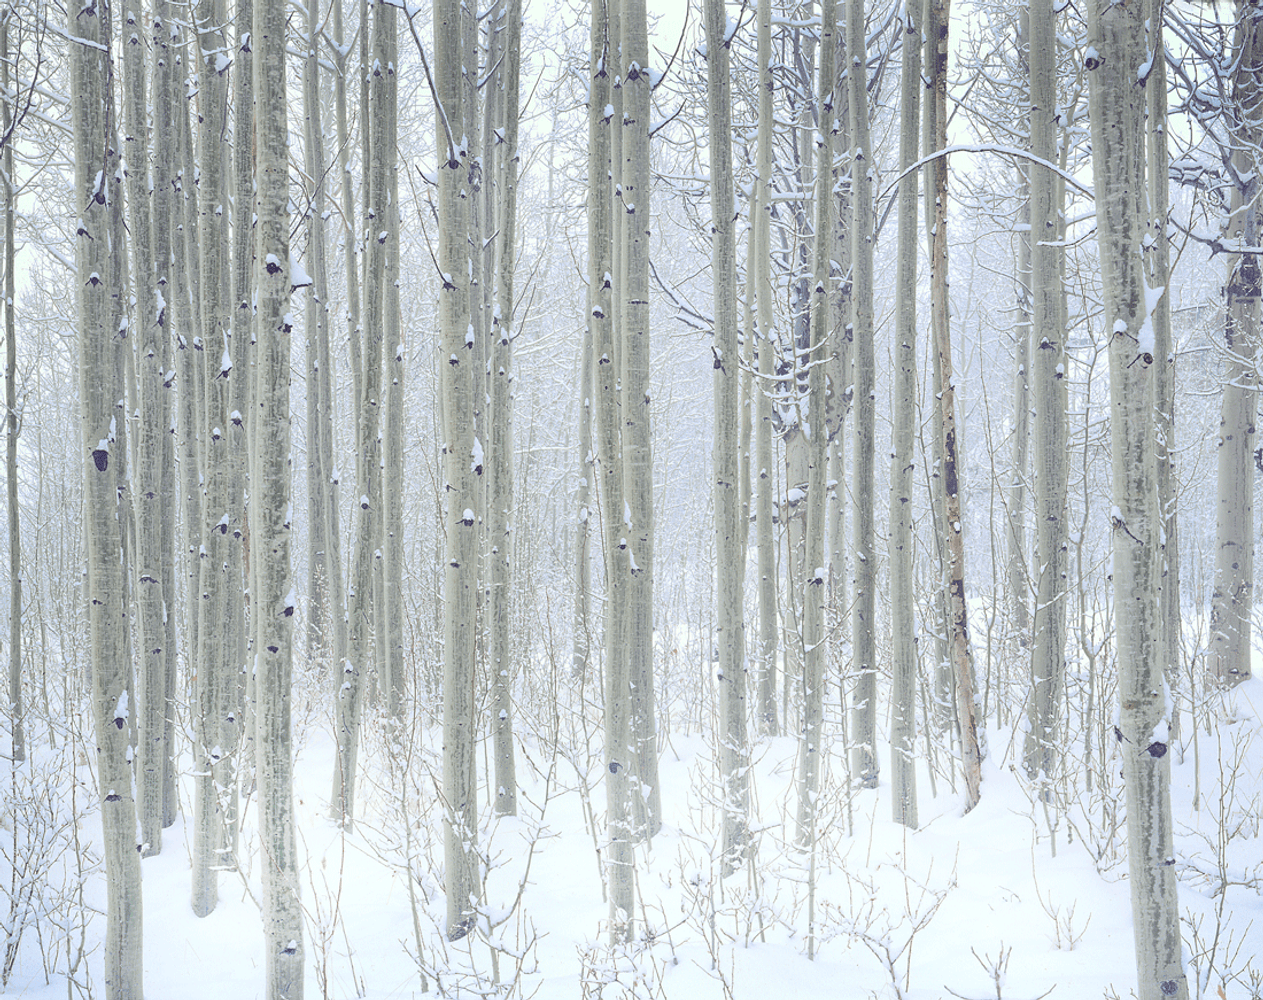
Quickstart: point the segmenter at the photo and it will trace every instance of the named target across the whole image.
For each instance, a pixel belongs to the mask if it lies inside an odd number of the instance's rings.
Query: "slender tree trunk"
[[[825,664],[827,647],[824,618],[828,578],[825,556],[826,512],[828,485],[828,432],[826,414],[826,380],[831,354],[837,345],[832,340],[832,248],[834,239],[833,144],[837,0],[823,0],[819,66],[819,142],[815,197],[815,233],[811,311],[811,349],[808,355],[808,425],[803,429],[810,445],[805,547],[805,584],[802,601],[804,661],[803,668],[803,727],[799,750],[797,839],[800,848],[814,848],[822,753]]]
[[[851,732],[853,778],[864,788],[876,788],[879,766],[876,751],[876,636],[875,605],[877,542],[874,524],[875,375],[873,291],[873,160],[868,115],[864,0],[847,0],[847,49],[850,60],[848,85],[853,136],[852,177],[853,218],[852,237],[854,376],[853,522],[854,590],[852,617],[853,669],[856,675]]]
[[[18,467],[17,451],[19,426],[16,391],[17,376],[15,306],[15,196],[13,179],[14,110],[11,101],[4,101],[1,121],[3,126],[3,163],[0,168],[4,190],[4,282],[5,394],[6,470],[10,582],[10,607],[8,691],[12,759],[16,762],[26,761],[24,718],[22,696],[22,588],[20,528],[17,481]],[[7,95],[11,90],[11,71],[9,41],[9,25],[15,14],[12,9],[0,14],[0,90]]]
[[[714,410],[713,480],[718,584],[716,613],[719,674],[719,762],[723,804],[722,869],[725,876],[741,866],[749,841],[749,756],[746,716],[744,609],[745,550],[741,525],[741,494],[739,422],[741,375],[737,322],[736,237],[731,150],[731,80],[729,64],[730,35],[723,0],[708,0],[704,10],[708,83],[708,143],[710,159],[713,301],[715,321],[713,394]]]
[[[258,588],[252,611],[256,627],[258,722],[256,743],[267,991],[268,1000],[302,1000],[305,957],[292,784],[293,757],[291,726],[293,635],[297,597],[292,578],[290,549],[292,497],[290,387],[291,337],[287,153],[285,32],[287,8],[280,0],[256,0],[253,13],[254,88],[257,104],[257,326],[257,414],[252,482],[255,580]]]
[[[1137,70],[1151,55],[1142,4],[1093,4],[1088,6],[1090,115],[1104,309],[1102,318],[1109,340],[1114,608],[1120,706],[1119,731],[1126,795],[1128,855],[1140,1000],[1187,1000],[1189,987],[1181,966],[1181,937],[1173,851],[1163,676],[1161,625],[1158,617],[1160,512],[1157,507],[1154,432],[1153,362],[1143,258],[1147,214],[1145,200],[1145,93],[1137,84]]]
[[[213,912],[217,902],[217,878],[232,837],[227,827],[229,787],[234,783],[235,759],[229,754],[236,739],[235,720],[229,721],[230,688],[235,691],[233,634],[229,622],[229,603],[240,590],[240,580],[231,578],[228,533],[234,526],[227,427],[231,381],[234,376],[232,324],[227,138],[228,70],[231,50],[226,32],[227,10],[224,0],[202,0],[198,7],[200,162],[198,175],[201,248],[201,339],[204,352],[203,471],[204,488],[199,559],[199,615],[194,724],[195,789],[192,908],[199,917]]]
[[[892,456],[889,512],[890,532],[888,547],[891,610],[892,714],[891,736],[892,814],[894,821],[914,829],[918,826],[914,747],[916,732],[916,683],[918,672],[917,625],[915,611],[913,548],[914,437],[917,421],[916,309],[918,240],[917,173],[913,170],[900,179],[896,289],[898,293],[892,402]],[[909,3],[905,20],[901,85],[900,170],[907,171],[917,159],[920,133],[921,47],[920,4]]]
[[[521,0],[509,0],[500,78],[503,88],[499,105],[503,114],[502,136],[503,147],[496,156],[500,199],[495,282],[496,302],[492,311],[491,382],[491,423],[489,495],[491,657],[495,787],[495,807],[498,815],[517,815],[517,795],[512,714],[512,686],[515,673],[512,655],[512,602],[513,506],[512,361],[514,266],[516,234]]]
[[[661,826],[661,792],[658,777],[653,641],[654,551],[653,470],[651,446],[649,375],[649,265],[651,176],[649,159],[651,84],[645,0],[623,0],[622,24],[623,134],[622,208],[626,215],[625,252],[626,285],[618,292],[623,306],[622,437],[628,544],[627,642],[632,726],[635,745],[635,801],[640,835],[652,838]]]
[[[128,609],[117,479],[122,448],[120,428],[124,415],[116,404],[124,396],[118,359],[123,347],[117,335],[128,298],[120,254],[109,254],[123,213],[119,155],[113,115],[113,75],[109,52],[111,6],[105,2],[69,12],[70,62],[75,165],[76,254],[80,340],[81,459],[85,494],[91,683],[107,892],[104,962],[107,1000],[139,1000],[142,996],[142,895],[128,722],[136,704],[125,627]]]
[[[1032,651],[1032,687],[1028,703],[1028,728],[1024,756],[1025,769],[1030,780],[1048,783],[1055,778],[1062,754],[1059,716],[1065,681],[1066,605],[1068,560],[1067,489],[1067,396],[1061,253],[1058,243],[1057,179],[1051,171],[1036,164],[1030,168],[1030,232],[1032,248],[1033,349],[1031,379],[1035,403],[1035,489],[1037,590]],[[1030,142],[1032,155],[1048,162],[1056,162],[1058,106],[1055,82],[1056,42],[1053,0],[1030,0]],[[1052,796],[1046,784],[1041,794]]]
[[[759,387],[755,400],[755,509],[758,580],[759,629],[757,646],[756,717],[759,731],[768,737],[779,733],[776,704],[776,685],[778,636],[776,536],[773,514],[774,467],[773,463],[771,379],[774,373],[773,302],[770,232],[773,111],[772,104],[774,77],[771,62],[772,0],[758,0],[759,113],[757,139],[757,208],[754,214],[755,248],[751,264],[755,270],[758,334],[758,357]]]
[[[1161,616],[1164,647],[1162,658],[1168,687],[1172,694],[1170,742],[1175,745],[1180,735],[1180,701],[1176,694],[1180,686],[1181,628],[1180,569],[1176,487],[1175,358],[1171,327],[1170,262],[1170,240],[1168,235],[1169,189],[1169,158],[1167,144],[1167,99],[1166,58],[1163,37],[1163,4],[1158,0],[1148,0],[1146,19],[1151,26],[1154,49],[1150,82],[1147,87],[1147,146],[1150,212],[1153,241],[1149,257],[1149,288],[1163,291],[1153,310],[1155,373],[1154,392],[1157,427],[1155,440],[1159,507],[1162,519]]]
[[[1218,450],[1218,481],[1215,576],[1211,612],[1209,671],[1220,685],[1234,685],[1251,677],[1251,641],[1254,582],[1254,447],[1258,401],[1258,376],[1253,358],[1260,342],[1260,300],[1263,296],[1259,254],[1244,253],[1231,256],[1227,284],[1226,362]],[[1261,230],[1256,202],[1260,189],[1257,173],[1260,163],[1255,151],[1263,144],[1263,89],[1257,75],[1263,48],[1263,28],[1254,5],[1239,3],[1232,90],[1240,120],[1234,140],[1233,168],[1238,180],[1232,185],[1228,232],[1246,246],[1258,246]]]
[[[481,465],[475,455],[473,373],[477,360],[470,331],[469,276],[471,261],[463,191],[468,190],[470,169],[458,129],[463,128],[460,0],[436,0],[434,7],[435,68],[440,230],[438,259],[442,278],[440,301],[444,457],[446,558],[445,583],[443,715],[444,743],[443,781],[447,910],[447,936],[459,940],[474,928],[479,885],[476,847],[477,817],[474,784],[474,702],[475,616],[479,545],[475,511]]]

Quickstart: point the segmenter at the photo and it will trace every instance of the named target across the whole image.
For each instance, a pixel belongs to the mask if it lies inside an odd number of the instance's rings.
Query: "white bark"
[[[469,274],[471,264],[463,190],[467,190],[470,169],[462,141],[461,6],[458,0],[438,0],[434,5],[435,70],[440,230],[439,240],[441,349],[441,394],[443,409],[446,558],[445,582],[443,714],[444,746],[443,777],[447,911],[447,936],[454,941],[467,935],[476,923],[475,903],[479,885],[476,847],[477,821],[474,780],[474,676],[478,533],[475,511],[479,486],[475,463],[473,370],[477,363],[470,331]]]
[[[303,1000],[304,955],[292,782],[293,758],[290,719],[294,617],[297,601],[290,564],[291,452],[290,381],[291,337],[287,155],[285,27],[287,10],[282,0],[256,0],[253,13],[254,85],[257,103],[257,317],[256,321],[257,365],[255,440],[251,496],[257,588],[253,609],[256,628],[258,719],[256,742],[267,1000]]]
[[[745,546],[741,520],[741,494],[739,422],[741,379],[737,322],[736,238],[731,150],[731,86],[728,27],[723,0],[708,0],[704,11],[708,84],[708,142],[710,162],[714,344],[713,392],[715,431],[712,460],[718,581],[716,619],[719,673],[719,762],[723,804],[722,867],[725,876],[741,866],[749,841],[749,755],[746,714],[744,611]]]
[[[892,814],[894,821],[914,829],[918,826],[914,748],[916,730],[917,632],[913,570],[913,491],[915,487],[914,438],[917,425],[916,309],[918,241],[917,172],[910,172],[900,180],[896,287],[899,291],[896,309],[894,379],[892,394],[892,458],[889,508],[890,534],[888,543],[891,611],[892,715],[891,734]],[[905,20],[901,85],[900,170],[907,170],[917,160],[920,132],[921,48],[920,4],[910,3]]]
[[[121,232],[122,194],[118,182],[118,145],[112,122],[113,98],[108,54],[110,5],[104,3],[71,10],[68,16],[69,48],[75,169],[76,254],[80,343],[80,440],[86,524],[90,655],[97,778],[101,801],[107,893],[104,959],[107,1000],[141,1000],[142,988],[142,894],[129,742],[129,721],[136,704],[125,631],[128,609],[117,477],[120,466],[123,385],[120,378],[121,330],[128,294],[123,278],[122,247],[110,252]]]
[[[1147,338],[1148,311],[1142,254],[1146,224],[1144,89],[1137,86],[1137,70],[1150,55],[1142,5],[1094,2],[1089,5],[1088,68],[1093,166],[1104,305],[1102,320],[1109,342],[1113,513],[1112,518],[1114,603],[1120,706],[1118,726],[1126,792],[1129,872],[1140,1000],[1187,999],[1189,987],[1181,966],[1181,944],[1169,794],[1170,758],[1163,720],[1166,711],[1158,609],[1160,513],[1157,509],[1153,401],[1153,358],[1142,338]]]
[[[876,788],[879,768],[876,750],[876,648],[875,639],[876,537],[873,514],[874,496],[875,375],[873,289],[873,160],[868,115],[864,0],[848,0],[847,17],[848,87],[853,138],[852,171],[853,220],[852,224],[854,376],[853,521],[854,594],[852,616],[854,689],[851,732],[853,777],[863,788]]]

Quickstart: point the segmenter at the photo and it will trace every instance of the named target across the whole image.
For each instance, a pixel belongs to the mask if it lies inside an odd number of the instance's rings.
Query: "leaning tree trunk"
[[[742,379],[737,328],[736,241],[731,150],[731,82],[729,56],[731,41],[723,0],[708,0],[704,9],[708,84],[707,98],[711,181],[713,310],[715,323],[713,388],[714,408],[713,481],[718,584],[716,618],[719,672],[719,757],[723,815],[722,868],[725,877],[740,866],[749,841],[749,750],[747,741],[744,620],[745,545],[741,522],[741,498],[739,405]]]
[[[1120,707],[1118,727],[1126,792],[1128,855],[1140,1000],[1187,999],[1189,987],[1181,965],[1181,941],[1172,835],[1161,633],[1158,616],[1160,512],[1157,508],[1154,427],[1153,333],[1149,323],[1143,255],[1146,226],[1144,89],[1137,86],[1136,70],[1150,57],[1142,4],[1094,3],[1089,4],[1089,56],[1085,62],[1089,78],[1093,170],[1104,305],[1102,317],[1109,343],[1114,607]]]
[[[108,48],[110,5],[105,3],[70,10],[68,20],[75,169],[76,257],[80,338],[80,444],[86,525],[91,683],[107,892],[104,962],[107,1000],[142,1000],[142,895],[128,722],[135,702],[125,630],[128,608],[118,490],[123,413],[117,405],[123,394],[118,333],[128,299],[119,254],[110,254],[122,209],[121,168],[112,112],[114,101]]]
[[[962,515],[959,492],[959,473],[948,293],[947,190],[947,159],[940,158],[933,169],[934,211],[931,245],[931,325],[941,373],[941,423],[938,436],[942,446],[943,511],[950,620],[949,648],[955,683],[957,712],[961,741],[961,760],[965,783],[965,811],[971,810],[980,799],[981,759],[974,694],[973,663],[969,642],[964,577],[964,549]],[[930,0],[927,6],[926,34],[933,42],[931,67],[927,67],[932,85],[930,99],[935,103],[934,151],[946,148],[949,0]]]
[[[853,525],[854,591],[852,617],[853,669],[855,676],[851,735],[854,780],[866,789],[877,787],[879,766],[876,750],[876,537],[874,519],[875,377],[873,289],[873,161],[868,114],[864,0],[848,0],[847,18],[848,84],[853,142],[852,175],[853,220],[852,237],[854,372]]]
[[[891,729],[892,818],[913,830],[918,826],[914,746],[916,731],[917,629],[914,586],[913,541],[914,439],[917,423],[916,304],[917,293],[918,217],[917,172],[910,169],[917,159],[920,132],[921,48],[920,4],[909,3],[905,22],[901,90],[900,170],[908,172],[900,179],[896,289],[898,293],[896,312],[891,461],[889,562],[891,615],[892,722]]]

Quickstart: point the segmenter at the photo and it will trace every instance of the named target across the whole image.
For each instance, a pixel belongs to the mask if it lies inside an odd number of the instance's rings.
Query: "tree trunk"
[[[281,0],[256,0],[253,13],[254,87],[257,103],[257,326],[257,418],[253,423],[255,464],[251,480],[253,543],[258,591],[254,603],[257,660],[258,723],[256,744],[267,992],[268,1000],[302,1000],[305,953],[299,887],[292,784],[291,689],[294,616],[298,599],[292,581],[290,548],[292,496],[290,388],[291,336],[287,155],[285,27],[287,10]]]
[[[1059,185],[1053,172],[1037,164],[1030,167],[1030,222],[1033,323],[1031,383],[1034,397],[1036,556],[1037,589],[1032,650],[1032,686],[1028,702],[1028,726],[1023,763],[1029,780],[1040,784],[1043,797],[1052,797],[1047,784],[1055,778],[1062,753],[1059,716],[1065,682],[1066,604],[1068,562],[1067,489],[1067,397],[1061,249],[1057,247],[1060,211],[1056,196]],[[1053,0],[1030,0],[1030,153],[1047,162],[1057,161],[1057,122],[1060,115],[1055,82],[1056,39]]]
[[[876,750],[876,635],[875,606],[877,543],[874,522],[875,375],[873,291],[873,160],[868,115],[864,0],[848,0],[847,27],[847,49],[850,62],[848,77],[851,122],[853,133],[852,182],[853,211],[852,240],[854,371],[853,525],[854,591],[852,616],[853,670],[856,676],[851,731],[853,779],[866,789],[877,787],[879,766]]]
[[[521,0],[509,0],[500,78],[503,90],[499,104],[503,114],[502,147],[497,156],[500,200],[495,283],[496,300],[492,311],[491,380],[491,423],[488,528],[490,540],[490,615],[495,787],[495,808],[498,815],[517,815],[517,794],[512,715],[513,654],[511,613],[513,534],[512,336],[517,184]]]
[[[475,511],[482,467],[481,456],[475,454],[473,372],[477,362],[470,330],[469,275],[471,263],[464,198],[470,168],[458,129],[462,129],[461,6],[459,0],[438,0],[434,5],[435,69],[440,231],[439,241],[441,349],[445,496],[446,565],[444,590],[443,779],[447,913],[447,936],[454,941],[471,932],[476,922],[475,900],[479,891],[474,766],[474,677],[478,534]]]
[[[117,480],[122,444],[119,429],[124,416],[117,404],[124,392],[118,360],[122,349],[119,334],[129,295],[123,281],[122,255],[108,251],[121,227],[122,195],[118,182],[120,163],[113,118],[112,72],[109,61],[110,5],[103,3],[69,13],[70,60],[75,169],[76,256],[80,337],[80,441],[86,523],[90,658],[97,775],[101,801],[107,895],[104,961],[107,1000],[142,1000],[142,896],[128,722],[136,704],[125,631],[128,609]]]
[[[731,84],[729,50],[731,42],[723,0],[708,0],[704,9],[708,87],[708,144],[710,160],[713,302],[715,322],[713,376],[714,415],[713,476],[717,564],[716,636],[718,648],[719,721],[718,732],[721,794],[723,810],[722,869],[725,876],[741,866],[749,841],[749,756],[746,717],[744,610],[745,547],[741,521],[741,499],[739,407],[742,378],[737,325],[736,241],[731,146]]]
[[[1140,1000],[1186,999],[1189,987],[1181,966],[1181,938],[1173,852],[1163,674],[1161,632],[1158,611],[1160,513],[1156,503],[1152,332],[1149,323],[1143,256],[1146,219],[1144,93],[1137,85],[1137,69],[1150,57],[1142,4],[1093,4],[1089,6],[1088,70],[1093,164],[1104,308],[1102,317],[1109,340],[1114,608],[1120,706],[1119,735],[1126,792],[1128,855]]]
[[[918,239],[918,173],[912,170],[900,179],[896,287],[899,291],[896,312],[894,383],[892,394],[892,456],[889,512],[890,534],[888,545],[891,613],[892,711],[891,741],[892,819],[912,829],[918,826],[914,746],[916,731],[916,683],[918,671],[918,647],[914,588],[913,543],[914,438],[917,422],[916,310]],[[920,134],[921,44],[920,6],[909,3],[904,35],[901,92],[900,169],[907,172],[917,160]]]

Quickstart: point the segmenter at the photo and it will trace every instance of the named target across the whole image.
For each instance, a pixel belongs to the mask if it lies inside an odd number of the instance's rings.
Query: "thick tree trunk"
[[[287,156],[285,27],[287,7],[279,0],[256,0],[253,16],[254,73],[257,115],[257,233],[258,237],[256,355],[257,377],[254,464],[251,489],[257,592],[254,603],[257,659],[258,722],[256,743],[267,993],[268,1000],[302,1000],[305,955],[292,787],[291,688],[294,618],[298,598],[292,581],[290,548],[292,495],[290,390],[291,336]]]
[[[731,83],[729,53],[731,41],[723,0],[708,0],[704,9],[708,87],[707,99],[711,188],[713,309],[715,319],[713,396],[714,408],[713,480],[718,584],[716,616],[719,674],[719,762],[723,812],[722,869],[725,876],[741,866],[749,841],[749,749],[747,740],[744,611],[745,546],[741,520],[741,494],[739,422],[741,379],[737,322],[736,239],[731,151]]]
[[[125,317],[128,292],[123,279],[122,254],[108,252],[121,228],[122,199],[109,51],[111,7],[106,3],[69,12],[70,62],[75,171],[76,254],[80,340],[80,440],[86,524],[90,659],[97,776],[101,802],[107,894],[104,960],[107,1000],[142,1000],[142,892],[128,724],[136,705],[125,626],[129,614],[118,493],[123,413],[117,404],[124,392],[118,360],[123,347],[117,334]]]
[[[913,170],[900,179],[896,286],[899,292],[896,310],[894,378],[892,393],[892,456],[889,510],[890,532],[888,547],[891,611],[892,713],[891,736],[892,814],[894,821],[915,829],[918,824],[914,746],[916,731],[916,684],[918,672],[918,648],[914,585],[913,544],[914,439],[917,425],[916,311],[918,240],[918,174]],[[917,159],[920,133],[921,47],[920,4],[911,3],[906,15],[901,76],[900,170],[907,171]]]
[[[1169,783],[1170,771],[1158,598],[1160,513],[1157,507],[1154,435],[1153,348],[1144,275],[1143,249],[1146,229],[1144,91],[1137,84],[1137,69],[1151,56],[1141,4],[1089,4],[1089,78],[1093,167],[1104,302],[1103,321],[1109,340],[1114,608],[1120,696],[1119,733],[1126,793],[1129,868],[1140,1000],[1186,1000],[1189,988],[1181,964],[1181,938],[1173,852]]]

